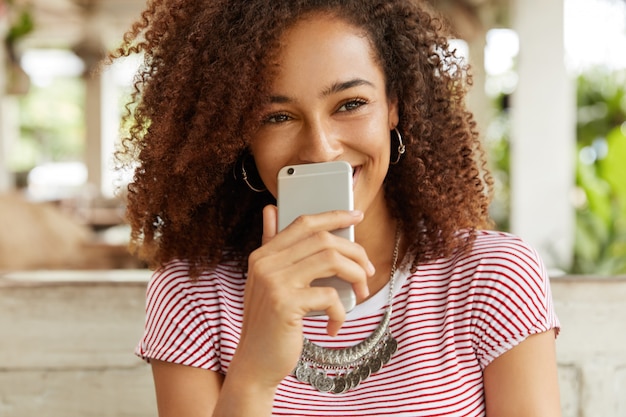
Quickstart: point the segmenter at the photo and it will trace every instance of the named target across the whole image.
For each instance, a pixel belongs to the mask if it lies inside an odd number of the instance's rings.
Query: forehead
[[[291,26],[282,34],[274,62],[276,71],[276,78],[295,76],[301,78],[306,74],[313,76],[322,73],[333,73],[337,76],[342,73],[359,72],[375,72],[380,76],[381,68],[377,54],[365,30],[354,25],[339,17],[329,14],[315,14],[301,19]]]

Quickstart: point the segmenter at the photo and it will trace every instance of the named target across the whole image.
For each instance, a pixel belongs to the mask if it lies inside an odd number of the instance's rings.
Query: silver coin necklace
[[[299,360],[292,374],[301,382],[309,384],[319,391],[340,394],[344,393],[357,387],[362,382],[381,369],[391,358],[397,350],[397,342],[391,334],[389,327],[391,317],[395,275],[399,251],[400,236],[401,236],[399,225],[396,231],[392,264],[389,281],[389,291],[387,307],[379,324],[372,334],[356,345],[344,348],[328,348],[317,345],[305,338],[303,342],[303,349]]]

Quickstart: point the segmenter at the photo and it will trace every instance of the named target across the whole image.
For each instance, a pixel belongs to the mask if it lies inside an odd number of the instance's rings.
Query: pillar
[[[101,191],[103,176],[102,148],[103,124],[102,118],[103,114],[103,78],[99,66],[103,57],[104,49],[100,40],[97,36],[86,36],[72,49],[82,59],[85,64],[84,80],[85,84],[85,127],[86,131],[85,140],[85,151],[84,160],[88,174],[87,182],[91,190],[99,195]]]
[[[511,193],[511,231],[523,238],[537,249],[549,268],[567,269],[571,262],[573,248],[575,224],[574,210],[570,202],[570,193],[574,186],[575,136],[575,112],[576,108],[574,84],[567,73],[564,61],[564,0],[514,0],[512,13],[513,25],[519,36],[520,46],[518,66],[519,84],[512,98]]]

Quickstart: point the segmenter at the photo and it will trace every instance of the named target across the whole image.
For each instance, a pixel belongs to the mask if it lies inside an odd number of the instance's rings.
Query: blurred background
[[[114,170],[112,154],[121,135],[120,119],[141,57],[131,57],[106,67],[99,66],[107,50],[117,47],[125,30],[144,8],[145,0],[0,0],[0,181],[0,331],[9,338],[0,336],[0,416],[144,416],[156,414],[148,369],[131,355],[143,323],[143,293],[149,270],[126,251],[129,231],[124,221],[124,189],[132,173]],[[626,416],[626,209],[626,0],[430,0],[449,20],[457,35],[450,43],[472,67],[473,87],[468,102],[477,119],[497,186],[491,212],[499,229],[516,233],[536,247],[550,270],[555,301],[564,329],[559,339],[558,350],[564,416]]]
[[[474,84],[469,103],[478,120],[497,183],[492,213],[500,229],[520,234],[538,249],[554,273],[617,275],[626,273],[626,149],[625,140],[626,6],[624,0],[560,0],[547,2],[503,0],[431,0],[447,16],[458,34],[452,45],[471,64]],[[102,69],[99,65],[106,51],[118,45],[125,30],[144,7],[144,0],[1,0],[0,31],[4,39],[0,53],[1,116],[0,127],[0,209],[13,214],[0,216],[8,241],[0,236],[0,269],[61,268],[111,268],[139,266],[121,250],[128,234],[123,223],[123,192],[131,173],[113,170],[112,152],[120,136],[120,115],[141,57],[132,57]],[[43,236],[46,225],[31,217],[32,206],[58,209],[72,223],[46,232],[53,234],[67,229],[64,236]],[[27,256],[36,249],[33,226],[48,244],[59,238],[63,243],[51,253],[42,245],[36,257]],[[71,247],[71,233],[79,246]],[[28,210],[19,204],[29,202]],[[12,228],[22,233],[7,233]]]
[[[124,224],[123,192],[129,176],[114,170],[112,153],[119,136],[121,115],[139,59],[135,57],[101,68],[105,52],[118,45],[124,32],[143,9],[145,1],[129,0],[76,1],[72,0],[2,0],[0,11],[0,28],[4,41],[1,49],[0,84],[2,85],[0,127],[0,221],[3,231],[0,236],[0,269],[82,268],[97,269],[142,267],[126,251],[128,231]]]

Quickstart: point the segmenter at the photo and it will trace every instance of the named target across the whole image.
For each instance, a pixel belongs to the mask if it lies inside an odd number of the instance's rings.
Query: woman
[[[369,415],[558,416],[559,407],[554,341],[558,322],[553,310],[547,274],[536,253],[513,235],[487,231],[490,185],[472,116],[463,105],[468,75],[448,46],[443,23],[416,0],[228,0],[205,2],[162,0],[151,3],[116,55],[145,52],[145,64],[137,78],[131,130],[118,156],[136,164],[135,177],[129,187],[128,210],[135,250],[156,268],[148,289],[146,332],[136,352],[152,364],[160,416]],[[355,210],[301,216],[281,232],[277,232],[276,175],[282,166],[337,160],[349,162],[353,169]],[[353,285],[359,305],[346,314],[334,289],[309,285],[314,279],[335,274]],[[354,225],[355,243],[335,236],[330,231]],[[323,310],[327,316],[304,317],[314,310]]]

